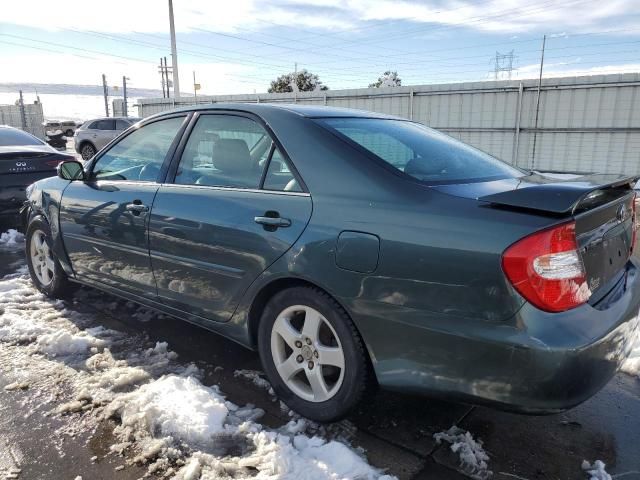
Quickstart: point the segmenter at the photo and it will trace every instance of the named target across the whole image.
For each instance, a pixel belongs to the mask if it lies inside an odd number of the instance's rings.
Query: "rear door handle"
[[[276,228],[283,227],[287,227],[291,226],[291,220],[289,219],[278,217],[257,216],[253,218],[256,223],[264,225],[266,227],[271,227]]]
[[[140,203],[134,203],[136,202],[125,205],[126,210],[129,211],[136,213],[141,213],[146,212],[150,209],[147,206]]]

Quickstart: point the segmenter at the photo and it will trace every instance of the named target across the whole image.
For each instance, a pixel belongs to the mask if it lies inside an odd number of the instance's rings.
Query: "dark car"
[[[25,188],[37,180],[56,175],[56,168],[62,161],[73,160],[72,156],[60,153],[33,135],[12,127],[0,125],[0,224],[7,226],[16,226],[20,223],[19,218],[19,211],[26,199]]]
[[[90,285],[213,330],[259,352],[265,372],[280,398],[299,413],[321,422],[340,418],[358,403],[369,386],[431,394],[528,413],[554,413],[581,403],[607,384],[629,352],[638,323],[640,303],[639,269],[631,254],[635,234],[633,176],[590,175],[564,180],[519,170],[436,131],[410,121],[360,111],[304,106],[221,104],[178,110],[148,118],[103,149],[86,166],[70,161],[59,166],[59,177],[37,182],[31,192],[26,248],[33,283],[47,295],[60,296],[72,281]]]

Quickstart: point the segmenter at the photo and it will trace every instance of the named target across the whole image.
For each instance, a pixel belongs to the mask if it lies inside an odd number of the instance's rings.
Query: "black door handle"
[[[291,220],[286,218],[282,218],[278,216],[257,216],[253,218],[256,223],[261,224],[265,226],[265,228],[269,227],[273,229],[279,228],[283,228],[291,226]]]

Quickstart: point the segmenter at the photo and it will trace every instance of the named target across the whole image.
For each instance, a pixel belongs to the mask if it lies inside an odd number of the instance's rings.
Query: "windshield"
[[[442,133],[410,121],[367,118],[324,118],[317,120],[348,140],[357,144],[388,164],[418,180],[432,184],[455,183],[466,183],[524,176],[523,172],[491,156]]]
[[[4,128],[0,128],[0,146],[13,146],[36,145],[41,145],[44,143],[32,135],[16,129]]]

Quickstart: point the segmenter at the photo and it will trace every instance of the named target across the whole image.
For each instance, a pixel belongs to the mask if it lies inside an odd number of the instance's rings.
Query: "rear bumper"
[[[615,374],[629,354],[638,332],[640,303],[640,273],[636,260],[628,261],[625,276],[595,305],[585,305],[569,311],[555,314],[543,312],[528,304],[524,305],[513,319],[503,325],[485,324],[480,321],[461,320],[456,331],[420,327],[413,322],[387,322],[386,346],[367,341],[369,331],[369,327],[361,328],[374,360],[374,366],[380,385],[385,388],[431,394],[466,402],[492,405],[507,410],[536,414],[558,412],[578,405],[599,391]]]
[[[56,172],[37,172],[26,174],[7,174],[0,176],[0,225],[14,227],[23,225],[20,213],[26,199],[26,188],[33,183],[39,180],[50,177]]]

